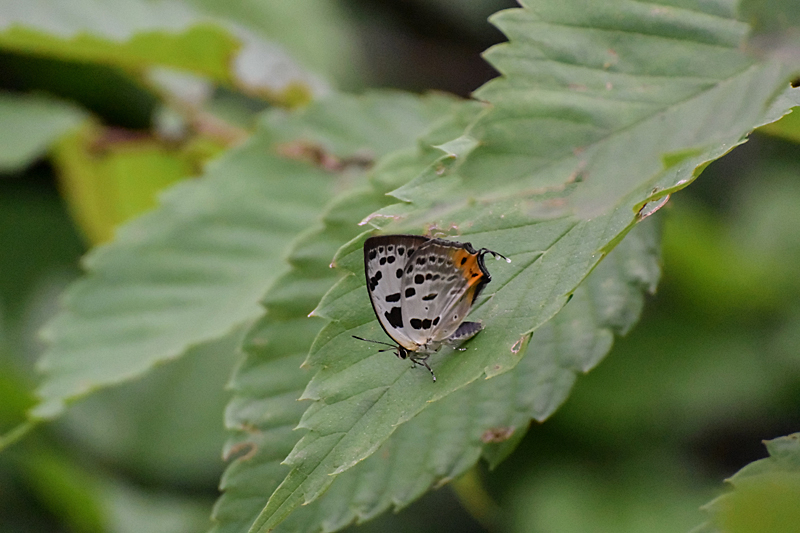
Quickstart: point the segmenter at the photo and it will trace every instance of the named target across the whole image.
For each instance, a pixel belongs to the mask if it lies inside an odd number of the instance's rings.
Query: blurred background
[[[750,141],[715,163],[647,223],[663,225],[663,277],[656,295],[650,298],[640,323],[593,372],[580,378],[567,403],[546,423],[533,425],[515,453],[492,473],[481,467],[453,485],[434,491],[404,511],[352,529],[356,531],[496,531],[500,532],[687,531],[706,519],[698,508],[723,491],[722,481],[748,463],[768,455],[761,441],[800,430],[800,149],[800,121],[789,116],[782,127],[754,133]],[[222,470],[222,413],[228,397],[223,389],[232,361],[218,357],[227,350],[207,347],[195,355],[167,364],[143,379],[95,395],[73,407],[60,421],[40,428],[0,455],[0,531],[203,531]],[[83,163],[64,159],[63,150],[23,168],[6,168],[0,176],[0,431],[5,432],[23,420],[38,379],[34,367],[42,348],[36,332],[57,310],[59,292],[80,274],[79,259],[91,246],[109,238],[114,225],[154,205],[154,192],[195,172],[198,164],[222,149],[210,142],[174,157],[173,172],[118,186],[113,193],[90,201],[76,192],[69,173]],[[485,20],[491,13],[516,4],[505,0],[340,0],[323,24],[331,25],[335,52],[285,39],[282,44],[336,88],[356,92],[377,86],[420,92],[438,90],[465,96],[497,74],[480,57],[481,52],[504,37]],[[159,97],[114,68],[0,50],[0,91],[54,95],[87,111],[121,138],[137,140],[164,124]],[[792,8],[759,16],[760,2],[746,3],[744,15],[766,39],[789,28],[798,21]],[[101,173],[113,166],[145,175],[162,148],[144,149],[139,142],[135,151],[115,151],[113,163],[90,171]],[[268,104],[220,92],[220,110],[259,109]],[[110,520],[98,511],[101,499],[114,509]],[[159,408],[167,395],[175,408],[168,413]],[[220,340],[233,346],[237,337]]]

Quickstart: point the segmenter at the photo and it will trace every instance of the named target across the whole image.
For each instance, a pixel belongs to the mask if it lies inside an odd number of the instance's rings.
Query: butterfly
[[[383,330],[396,344],[354,337],[360,340],[391,346],[400,359],[408,359],[415,365],[423,366],[430,371],[435,383],[436,378],[427,361],[430,355],[440,349],[442,345],[462,342],[476,335],[484,327],[478,322],[464,322],[465,318],[479,294],[492,279],[484,263],[484,255],[488,254],[511,261],[504,256],[486,248],[475,250],[470,243],[462,243],[415,235],[383,235],[368,238],[364,245],[364,262],[368,293],[374,311]]]

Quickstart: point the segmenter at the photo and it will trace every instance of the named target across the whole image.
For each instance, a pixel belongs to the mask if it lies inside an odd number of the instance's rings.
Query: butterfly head
[[[396,353],[397,357],[404,360],[408,358],[409,354],[409,350],[408,350],[404,347],[402,345],[398,345],[397,348]]]

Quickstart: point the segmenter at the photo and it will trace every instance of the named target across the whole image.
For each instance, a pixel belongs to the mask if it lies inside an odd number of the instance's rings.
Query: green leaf
[[[440,486],[471,469],[483,454],[493,467],[509,454],[526,431],[531,419],[544,420],[564,401],[577,374],[589,371],[610,350],[614,334],[624,333],[637,320],[643,304],[642,289],[653,290],[658,276],[657,253],[654,224],[646,224],[636,229],[598,267],[576,291],[569,305],[538,330],[529,343],[526,357],[511,371],[490,380],[478,380],[435,403],[398,429],[373,455],[341,474],[320,499],[296,511],[278,530],[297,531],[338,530],[355,521],[360,523],[392,508],[403,508],[432,488]],[[375,355],[376,364],[410,366],[393,360],[385,353]],[[449,356],[456,359],[462,354],[454,353]],[[314,521],[302,522],[309,515]]]
[[[800,114],[794,110],[775,122],[764,125],[759,130],[760,132],[775,136],[796,143],[800,142]],[[800,88],[794,87],[782,95],[783,102],[780,101],[775,103],[781,107],[800,105]]]
[[[116,226],[156,206],[156,194],[174,183],[191,176],[198,162],[183,150],[177,149],[149,136],[127,139],[114,139],[114,134],[93,123],[66,137],[56,145],[53,156],[63,194],[70,203],[72,214],[91,243],[98,244],[112,239]]]
[[[58,421],[59,430],[75,446],[121,471],[136,472],[137,477],[155,485],[188,487],[193,486],[213,487],[225,466],[219,455],[226,436],[220,416],[231,396],[225,385],[239,357],[244,328],[240,327],[218,340],[208,341],[187,350],[182,358],[163,363],[142,377],[96,392],[69,408]]]
[[[554,316],[595,266],[638,221],[637,212],[648,201],[680,189],[696,178],[696,169],[732,149],[755,127],[776,116],[771,104],[788,83],[789,71],[775,63],[753,63],[738,47],[747,27],[732,19],[732,4],[697,4],[690,7],[652,6],[630,1],[598,2],[526,2],[527,8],[505,11],[493,20],[512,40],[487,54],[504,76],[477,93],[492,105],[467,131],[470,138],[446,145],[448,153],[417,178],[393,194],[407,203],[376,212],[369,220],[385,232],[419,232],[430,227],[510,256],[512,264],[489,264],[494,280],[470,316],[484,322],[486,329],[468,343],[465,353],[441,352],[431,358],[438,382],[406,365],[386,365],[385,359],[353,345],[351,333],[368,338],[381,335],[364,289],[360,237],[339,250],[335,264],[350,273],[328,293],[314,313],[332,320],[321,332],[306,363],[318,370],[302,397],[314,401],[299,424],[308,431],[284,462],[294,468],[271,498],[252,530],[265,531],[276,526],[298,506],[316,500],[337,476],[372,455],[398,428],[453,392],[483,376],[491,378],[513,369],[521,359],[532,333]],[[702,149],[666,169],[663,164],[664,153],[689,153],[696,148]],[[556,384],[554,394],[563,394],[572,382]]]
[[[154,364],[181,356],[190,346],[222,336],[235,327],[260,315],[258,300],[286,267],[281,254],[296,235],[313,224],[315,217],[337,183],[326,170],[275,154],[275,139],[269,127],[263,124],[247,143],[209,164],[204,177],[174,186],[161,197],[161,207],[121,227],[114,241],[91,251],[83,261],[88,274],[65,291],[62,312],[44,329],[49,345],[39,365],[47,377],[37,392],[42,402],[31,412],[34,418],[52,418],[62,411],[65,403],[99,388],[128,380],[147,372]]]
[[[154,66],[167,67],[189,72],[285,103],[296,103],[325,88],[321,81],[301,68],[278,46],[267,41],[252,30],[219,17],[212,17],[187,2],[177,1],[109,0],[102,2],[86,0],[57,5],[47,1],[1,0],[0,11],[8,14],[0,22],[0,47],[17,52],[51,56],[69,60],[101,63],[139,72]]]
[[[336,249],[362,231],[356,223],[365,216],[393,200],[384,194],[421,170],[413,142],[432,122],[446,115],[454,104],[451,99],[438,96],[421,98],[395,93],[373,93],[360,97],[339,97],[314,103],[301,117],[289,115],[274,123],[288,139],[295,138],[300,141],[282,146],[310,157],[321,155],[312,147],[318,147],[330,164],[349,166],[353,181],[348,188],[334,197],[315,226],[298,239],[289,255],[291,269],[270,288],[264,300],[268,313],[252,329],[245,344],[247,355],[231,382],[234,396],[226,412],[226,424],[235,433],[226,446],[226,455],[238,455],[224,475],[221,486],[224,492],[214,509],[215,532],[246,531],[289,469],[280,463],[300,437],[293,431],[307,405],[297,400],[310,379],[309,370],[300,367],[312,342],[322,325],[320,320],[307,317],[340,274],[329,266]],[[373,186],[364,179],[365,169],[354,155],[378,157],[396,149],[392,156],[380,160],[371,172]],[[295,524],[312,523],[326,512],[311,509],[296,518]]]
[[[268,2],[249,0],[230,2],[223,0],[185,0],[204,12],[216,17],[245,27],[265,39],[276,42],[285,47],[304,66],[331,79],[340,81],[360,75],[358,40],[353,38],[353,33],[359,30],[351,22],[347,7],[327,0],[272,0]],[[285,74],[277,70],[271,74],[279,78]],[[254,67],[258,68],[258,56],[253,56],[256,63]]]
[[[0,173],[20,171],[45,154],[56,141],[66,133],[78,127],[86,118],[86,114],[74,106],[42,96],[25,96],[0,93]]]
[[[733,490],[719,497],[704,507],[713,516],[712,521],[693,530],[699,532],[747,533],[757,531],[792,531],[800,521],[800,508],[797,504],[800,499],[800,432],[765,442],[770,457],[749,464],[727,480],[733,486]]]
[[[742,0],[740,9],[742,20],[746,20],[754,27],[754,31],[761,33],[772,33],[773,40],[778,32],[800,24],[800,5],[792,0]]]

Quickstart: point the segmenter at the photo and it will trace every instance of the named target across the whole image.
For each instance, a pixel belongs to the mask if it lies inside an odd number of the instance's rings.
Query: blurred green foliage
[[[686,531],[710,518],[698,508],[723,492],[722,480],[767,453],[759,441],[795,432],[800,426],[800,223],[800,163],[797,147],[800,131],[796,111],[709,167],[695,184],[675,195],[655,217],[663,227],[663,278],[656,296],[649,298],[640,325],[617,343],[603,364],[578,381],[566,404],[545,424],[534,423],[514,454],[490,473],[483,465],[471,473],[473,482],[440,489],[398,513],[352,528],[361,531],[648,531]],[[167,183],[197,174],[216,153],[240,142],[253,124],[217,121],[197,109],[229,109],[229,116],[248,116],[268,105],[294,104],[303,99],[239,90],[227,56],[218,50],[211,76],[228,85],[197,108],[150,80],[131,60],[118,69],[67,47],[56,31],[46,49],[24,47],[31,35],[7,34],[0,60],[0,88],[11,93],[0,99],[0,138],[7,149],[0,157],[0,321],[0,435],[18,426],[34,404],[35,362],[43,350],[37,330],[58,311],[61,289],[78,277],[80,256],[121,222],[154,205],[157,192]],[[196,531],[205,529],[224,464],[219,457],[225,440],[222,413],[230,395],[224,387],[237,360],[242,329],[235,329],[213,343],[199,344],[178,360],[165,362],[144,377],[89,396],[55,423],[40,427],[0,453],[0,530],[18,532],[52,530],[83,532]],[[209,0],[185,4],[276,41],[336,87],[445,88],[462,94],[479,86],[493,73],[477,63],[477,54],[499,35],[482,19],[511,2],[486,0],[464,7],[455,2],[305,2],[295,10],[285,1],[273,13],[256,2],[244,2],[234,12]],[[131,194],[103,195],[93,208],[104,221],[99,232],[86,222],[87,208],[72,197],[63,156],[40,161],[56,138],[74,143],[87,164],[102,166],[93,143],[80,139],[87,126],[112,140],[107,150],[153,148],[156,158],[168,153],[170,170],[162,180],[148,165],[123,165]],[[795,2],[766,3],[745,1],[742,16],[762,34],[775,39],[799,24]],[[755,481],[737,484],[726,504],[744,510],[755,501],[792,502],[799,488],[795,470],[775,497]],[[182,109],[177,138],[156,117],[172,104]],[[741,520],[712,525],[725,532],[756,531]],[[44,115],[30,135],[16,124]],[[322,90],[298,74],[303,95]],[[17,113],[44,100],[43,106],[20,118]],[[74,185],[92,174],[83,167]],[[133,136],[112,137],[122,127]],[[13,7],[0,1],[0,15]],[[232,43],[221,35],[223,52]],[[184,91],[197,86],[183,80]]]

